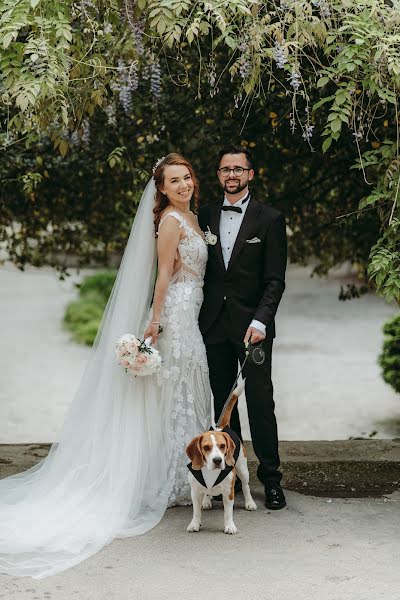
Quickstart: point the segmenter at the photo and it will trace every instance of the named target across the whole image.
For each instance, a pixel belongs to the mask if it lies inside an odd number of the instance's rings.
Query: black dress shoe
[[[265,486],[265,505],[267,509],[274,510],[278,510],[283,508],[286,506],[286,502],[284,494],[282,488],[278,484],[274,485]]]
[[[242,484],[241,480],[237,478],[235,482],[235,495],[240,492],[242,491]],[[221,493],[220,495],[211,497],[214,498],[212,499],[219,502],[223,501],[223,497]]]

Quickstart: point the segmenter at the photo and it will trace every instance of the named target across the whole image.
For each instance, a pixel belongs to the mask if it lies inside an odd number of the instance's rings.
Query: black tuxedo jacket
[[[231,333],[233,340],[241,343],[253,318],[265,324],[268,338],[275,337],[275,325],[274,318],[285,287],[285,273],[287,257],[286,223],[283,215],[275,209],[259,202],[251,197],[238,234],[227,269],[225,269],[220,241],[219,228],[221,209],[221,204],[210,204],[199,209],[199,223],[202,230],[206,232],[208,227],[219,238],[215,245],[208,245],[209,252],[204,285],[204,299],[199,318],[199,325],[203,336],[211,328],[225,303],[230,318],[232,329]],[[261,242],[250,243],[246,241],[257,237]]]

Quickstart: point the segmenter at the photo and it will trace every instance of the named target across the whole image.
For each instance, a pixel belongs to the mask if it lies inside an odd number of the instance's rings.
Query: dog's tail
[[[219,429],[223,429],[226,427],[230,426],[231,413],[238,399],[244,390],[244,380],[241,380],[230,396],[229,401],[226,406],[224,411],[219,420],[218,425]]]

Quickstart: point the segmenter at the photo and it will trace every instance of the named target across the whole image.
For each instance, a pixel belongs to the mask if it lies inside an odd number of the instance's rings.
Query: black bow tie
[[[227,206],[223,205],[221,208],[221,210],[226,211],[231,211],[239,213],[242,213],[242,208],[240,207],[231,206]]]
[[[230,205],[223,205],[221,208],[221,210],[226,211],[232,211],[237,213],[241,213],[243,212],[241,207],[234,206]],[[248,194],[242,201],[242,205],[248,201],[250,197],[250,194]]]

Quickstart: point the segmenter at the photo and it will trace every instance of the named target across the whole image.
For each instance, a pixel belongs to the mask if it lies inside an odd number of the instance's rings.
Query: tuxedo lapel
[[[228,266],[228,272],[232,267],[232,266],[236,260],[247,238],[251,235],[254,225],[257,221],[258,216],[260,209],[255,200],[250,197],[249,203],[236,239]]]
[[[220,217],[221,211],[219,205],[215,205],[212,210],[211,217],[210,229],[212,233],[214,233],[217,237],[217,242],[215,246],[215,251],[220,265],[225,273],[225,266],[223,258],[221,243],[220,238]]]

